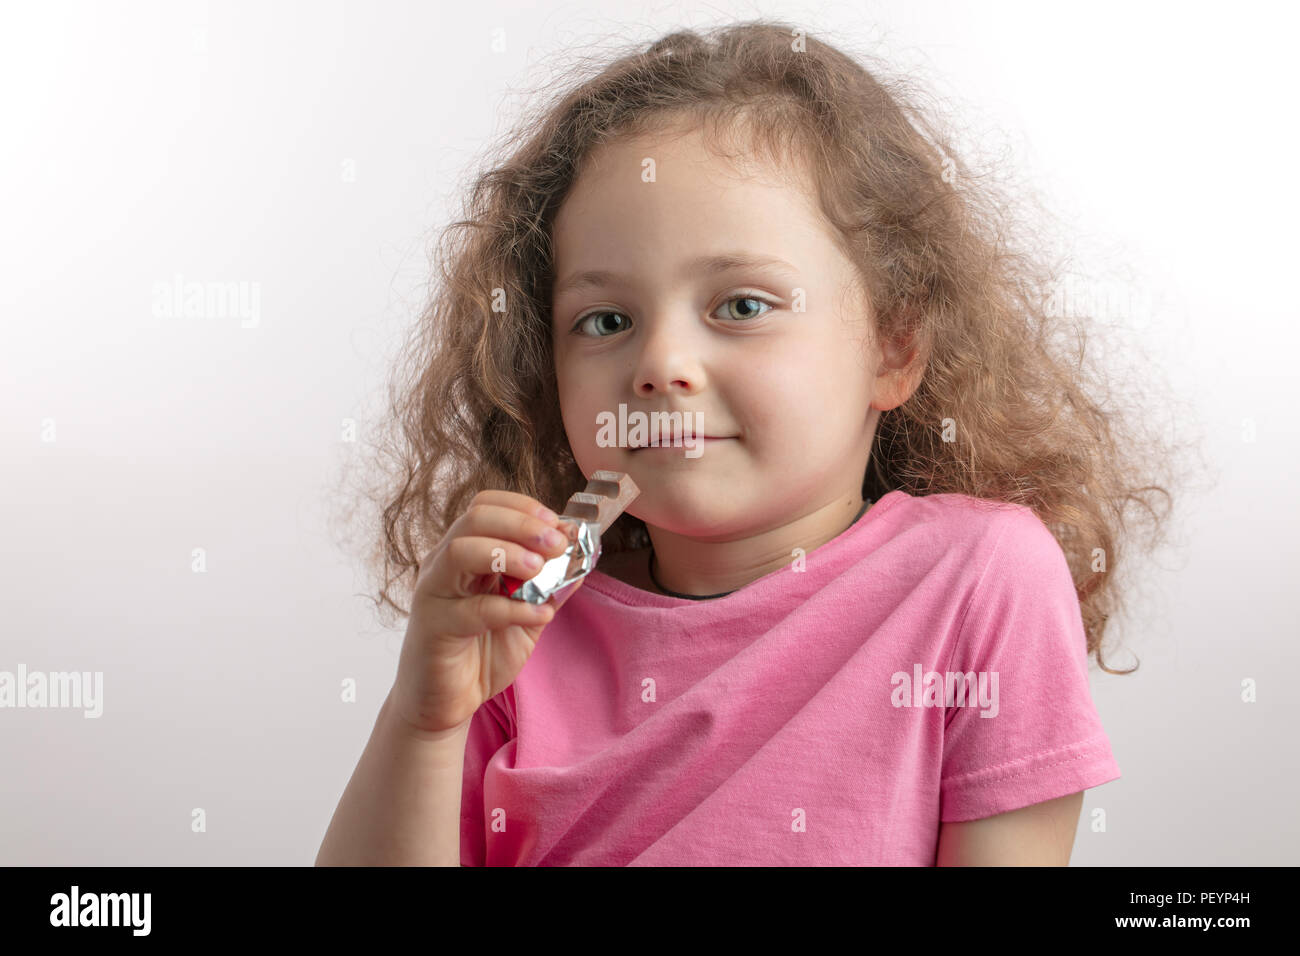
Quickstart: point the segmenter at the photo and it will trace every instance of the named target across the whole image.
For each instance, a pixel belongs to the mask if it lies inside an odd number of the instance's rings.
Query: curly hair
[[[583,483],[561,420],[551,339],[552,223],[589,153],[615,137],[652,131],[681,120],[745,135],[748,148],[778,162],[797,154],[811,169],[823,212],[864,283],[879,335],[918,341],[928,357],[920,384],[906,402],[881,414],[863,487],[869,501],[897,488],[916,496],[950,492],[1031,507],[1059,541],[1075,581],[1089,652],[1111,674],[1102,657],[1102,636],[1123,595],[1113,578],[1140,524],[1154,546],[1167,519],[1146,498],[1172,496],[1149,469],[1167,468],[1174,457],[1162,434],[1138,434],[1145,417],[1135,405],[1125,417],[1109,406],[1106,373],[1085,364],[1086,325],[1050,306],[1062,265],[1050,261],[1039,232],[1012,217],[1013,194],[965,163],[911,80],[890,75],[865,54],[850,55],[781,21],[733,23],[709,32],[681,31],[562,75],[563,86],[493,149],[494,163],[472,181],[461,218],[446,227],[433,253],[440,272],[394,366],[380,436],[364,465],[384,474],[362,495],[381,512],[382,535],[369,538],[368,571],[380,579],[376,604],[410,614],[394,596],[409,600],[420,560],[482,489],[507,489],[532,496],[558,512]],[[602,538],[607,553],[646,545],[645,523],[626,512]]]

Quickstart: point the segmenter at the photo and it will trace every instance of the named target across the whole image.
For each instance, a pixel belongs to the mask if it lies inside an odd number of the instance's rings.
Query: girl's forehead
[[[580,248],[608,254],[612,241],[627,236],[649,237],[657,231],[671,233],[661,238],[675,249],[688,234],[717,239],[722,245],[765,243],[774,235],[793,237],[819,231],[823,220],[815,188],[794,176],[775,176],[764,170],[739,171],[725,160],[715,164],[706,159],[688,166],[675,165],[677,158],[666,153],[646,154],[635,150],[627,153],[624,161],[590,169],[571,188],[552,218],[550,229],[552,248],[558,257],[562,248],[571,253]],[[642,160],[654,160],[655,179],[647,183],[638,176]],[[734,235],[733,242],[724,241],[729,233]],[[636,164],[629,173],[628,163]]]
[[[751,124],[738,120],[729,124],[709,123],[694,119],[662,121],[649,128],[614,135],[611,139],[592,148],[585,154],[574,177],[574,185],[607,172],[632,188],[644,184],[643,176],[623,177],[629,160],[639,166],[648,159],[656,164],[685,162],[700,171],[731,179],[747,180],[755,179],[806,188],[810,184],[812,168],[797,134],[781,140],[769,140]],[[764,148],[773,141],[784,144],[774,150]]]

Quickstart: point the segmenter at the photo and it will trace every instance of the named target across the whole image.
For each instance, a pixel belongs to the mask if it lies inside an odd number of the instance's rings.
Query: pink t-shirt
[[[1032,509],[952,493],[918,497],[892,490],[833,540],[723,598],[695,601],[646,592],[597,571],[590,574],[548,626],[514,683],[481,707],[470,722],[461,811],[461,862],[467,865],[934,865],[941,822],[983,818],[1104,784],[1121,776],[1090,694],[1082,615],[1063,551]]]

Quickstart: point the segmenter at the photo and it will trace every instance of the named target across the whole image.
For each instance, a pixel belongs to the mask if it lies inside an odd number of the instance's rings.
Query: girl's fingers
[[[570,544],[570,526],[529,496],[507,491],[489,490],[476,495],[467,510],[449,528],[442,542],[421,561],[417,569],[416,598],[452,602],[477,596],[483,577],[503,574],[523,580],[534,578],[546,561],[562,555]],[[524,620],[508,614],[505,623],[538,623],[538,619],[527,613],[527,603],[504,597],[510,606],[524,605]],[[467,633],[480,633],[483,629],[484,619],[476,629]]]
[[[417,584],[417,593],[446,600],[454,600],[474,596],[481,587],[481,579],[485,576],[503,574],[524,580],[534,577],[541,569],[546,560],[564,552],[560,548],[555,555],[542,555],[513,542],[494,537],[470,536],[461,535],[452,539]]]
[[[469,536],[497,538],[514,543],[549,558],[562,554],[569,543],[563,527],[568,522],[548,522],[538,517],[505,506],[481,503],[470,507],[457,521],[450,533],[455,537]]]
[[[477,505],[492,505],[508,508],[549,521],[553,521],[554,512],[532,497],[518,493],[500,490],[485,490],[477,494],[470,504],[470,509]]]
[[[535,605],[496,594],[478,594],[463,599],[447,600],[439,611],[444,633],[450,636],[472,637],[487,631],[499,630],[512,625],[531,627],[547,624],[554,616],[556,610],[551,604]]]

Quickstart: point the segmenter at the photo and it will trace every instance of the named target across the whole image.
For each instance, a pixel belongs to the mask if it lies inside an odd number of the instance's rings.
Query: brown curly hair
[[[824,213],[864,281],[879,335],[919,341],[929,359],[914,395],[880,417],[862,493],[871,501],[896,488],[915,496],[953,492],[1026,505],[1058,538],[1075,580],[1089,652],[1110,673],[1101,655],[1103,631],[1122,599],[1113,577],[1139,523],[1146,523],[1152,548],[1167,520],[1144,496],[1170,493],[1149,469],[1170,469],[1174,456],[1165,435],[1137,433],[1147,415],[1108,408],[1106,375],[1085,365],[1085,327],[1048,306],[1062,266],[1050,262],[1041,233],[1014,220],[1012,192],[971,168],[921,102],[927,96],[859,51],[854,57],[786,23],[766,20],[727,25],[710,32],[678,31],[607,61],[563,72],[563,87],[495,147],[496,164],[473,180],[461,219],[446,227],[433,253],[441,274],[394,367],[381,434],[363,465],[383,477],[350,499],[375,506],[361,526],[384,531],[370,540],[368,570],[380,578],[376,605],[410,613],[392,594],[398,585],[408,602],[420,560],[482,489],[506,489],[533,496],[556,511],[585,484],[562,426],[551,343],[552,222],[588,154],[617,135],[644,133],[677,119],[747,135],[746,145],[776,162],[796,154],[811,165]],[[647,544],[645,523],[626,512],[602,539],[609,553]],[[1011,243],[1021,236],[1036,239],[1028,251]],[[1125,512],[1133,502],[1143,506],[1136,519]]]

